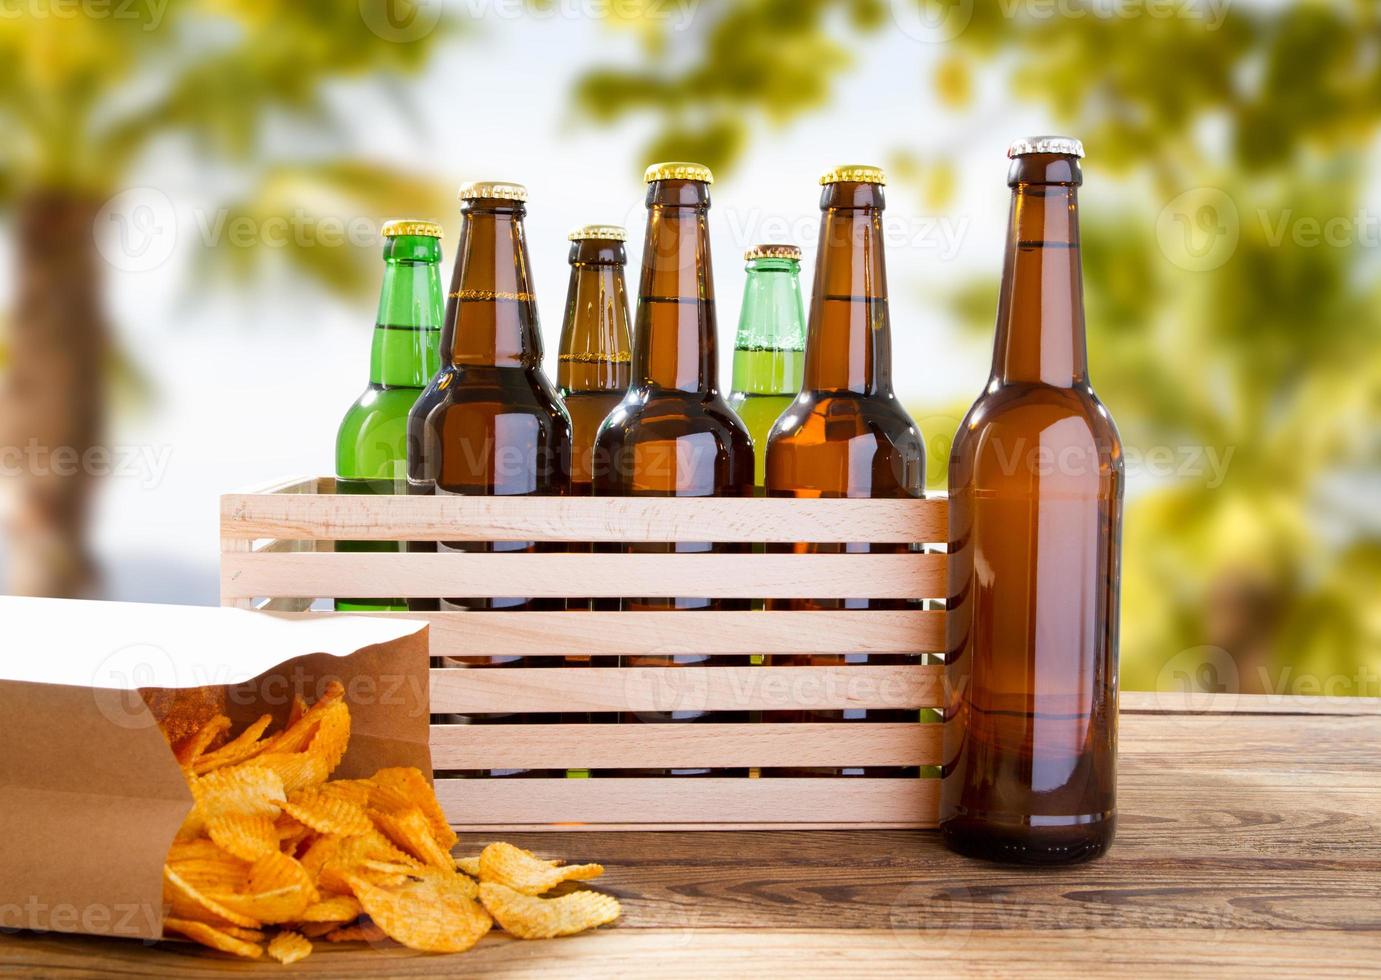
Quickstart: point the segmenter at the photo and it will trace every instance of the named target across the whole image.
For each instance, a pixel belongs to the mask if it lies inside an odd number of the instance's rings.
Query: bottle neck
[[[1065,388],[1086,382],[1087,362],[1077,207],[1077,168],[1060,168],[1060,174],[1071,178],[1069,182],[1049,183],[1020,180],[1014,184],[1002,286],[1000,294],[992,374],[997,383],[1038,383]],[[1039,166],[1038,158],[1019,158],[1012,172]]]
[[[735,345],[738,350],[778,350],[803,351],[805,346],[805,318],[799,280],[799,262],[791,259],[756,259],[749,262]]]
[[[439,342],[442,318],[439,240],[430,237],[405,235],[387,240],[384,247],[385,266],[371,351],[370,383],[386,387],[423,388],[439,367]]]
[[[716,318],[707,223],[709,203],[708,185],[697,181],[667,180],[650,183],[647,196],[648,218],[641,272],[632,374],[633,384],[707,393],[717,391]]]
[[[476,366],[539,367],[542,356],[539,319],[531,284],[530,263],[523,225],[525,209],[519,201],[481,199],[468,202],[464,210],[455,268],[448,300],[446,318],[453,326],[450,360],[455,366]]]
[[[592,391],[601,392],[624,391],[628,387],[631,373],[631,347],[624,269],[626,260],[623,242],[609,240],[587,239],[573,242],[570,253],[571,270],[558,359],[558,386],[563,392]]]
[[[883,242],[882,215],[884,203],[880,185],[844,182],[827,185],[821,198],[822,216],[805,360],[803,386],[806,390],[827,391],[849,390],[860,394],[881,395],[892,391],[890,323]]]

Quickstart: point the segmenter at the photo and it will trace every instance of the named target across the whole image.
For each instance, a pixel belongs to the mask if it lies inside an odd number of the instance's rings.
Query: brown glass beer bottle
[[[538,315],[529,272],[530,262],[523,224],[527,192],[520,184],[478,181],[461,187],[462,227],[446,314],[452,337],[449,359],[452,379],[426,417],[421,436],[422,469],[434,474],[434,493],[474,495],[556,495],[568,493],[571,455],[571,423],[541,365],[542,353]],[[439,599],[440,610],[522,611],[563,608],[562,599],[455,597]],[[549,549],[529,541],[439,542],[437,552],[518,552]],[[446,665],[469,668],[539,666],[516,656],[464,656],[447,659]],[[487,715],[448,720],[474,723],[533,722],[553,720],[539,716]],[[488,775],[562,775],[564,771],[501,770]]]
[[[1073,139],[1042,137],[1016,141],[1009,150],[1012,203],[991,378],[957,431],[949,467],[950,518],[946,697],[940,830],[950,848],[977,857],[1023,863],[1067,863],[1096,857],[1106,850],[1114,835],[1119,569],[1123,460],[1117,429],[1088,381],[1077,208],[1082,146]]]
[[[600,429],[595,452],[600,464],[593,477],[596,495],[655,496],[752,496],[754,475],[753,447],[747,430],[719,393],[715,305],[707,223],[712,175],[707,167],[688,163],[653,164],[646,172],[648,215],[634,337],[631,388]],[[668,685],[668,710],[625,714],[626,722],[746,721],[746,712],[712,712],[677,707],[675,683]],[[749,600],[718,600],[700,597],[638,597],[623,600],[625,610],[749,609]],[[677,655],[623,657],[623,666],[668,667],[749,664],[748,656]],[[694,553],[743,551],[742,545],[704,542],[631,544],[623,550],[646,553]],[[745,775],[747,770],[692,769],[636,770],[643,775]]]
[[[600,425],[623,398],[629,387],[631,358],[628,306],[624,274],[626,231],[620,226],[588,225],[569,234],[571,270],[558,357],[557,385],[571,419],[573,440],[570,492],[578,497],[592,494],[594,441]]]
[[[892,384],[891,343],[882,222],[884,173],[876,167],[842,166],[822,176],[822,215],[807,334],[802,390],[777,421],[767,439],[766,484],[768,496],[880,498],[918,497],[923,495],[925,451],[921,433],[895,395]],[[917,721],[915,709],[765,712],[764,721],[835,721],[848,722]],[[772,655],[769,664],[889,664],[915,661],[911,655],[840,654],[836,655]],[[841,600],[774,600],[770,609],[905,609],[906,600]],[[762,775],[827,775],[916,776],[916,767],[764,769]],[[907,544],[848,543],[783,545],[795,553],[905,553]]]

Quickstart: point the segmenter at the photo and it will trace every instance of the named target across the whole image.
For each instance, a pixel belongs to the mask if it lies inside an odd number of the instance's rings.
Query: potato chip
[[[555,898],[543,898],[527,895],[499,883],[486,881],[479,884],[481,901],[505,932],[523,939],[540,939],[573,934],[614,921],[621,912],[619,902],[611,896],[592,891],[578,891]]]
[[[365,871],[365,863],[369,861],[381,861],[416,868],[421,867],[420,862],[397,848],[378,830],[372,830],[369,834],[341,839],[331,855],[324,862],[317,877],[320,887],[333,892],[346,893],[350,890],[345,876],[362,873],[373,881],[376,874]]]
[[[462,952],[472,947],[492,926],[492,918],[479,903],[439,876],[429,875],[424,878],[409,881],[398,888],[388,889],[376,886],[359,876],[349,878],[351,888],[369,916],[389,937],[412,949],[434,952]]]
[[[299,933],[285,930],[278,933],[269,943],[267,949],[270,956],[282,964],[288,965],[299,961],[310,955],[313,947],[310,941]]]
[[[330,769],[322,758],[308,752],[276,753],[257,755],[251,762],[253,766],[269,769],[279,776],[286,792],[291,793],[307,787],[324,783],[329,776]]]
[[[338,766],[348,746],[351,728],[351,718],[347,707],[342,701],[331,705],[321,716],[316,730],[307,749],[308,753],[324,762],[328,776]]]
[[[310,939],[321,938],[342,927],[342,923],[332,922],[302,922],[296,924],[298,930],[301,934]]]
[[[263,943],[267,937],[265,932],[260,929],[252,929],[230,925],[215,927],[221,932],[246,942]]]
[[[358,941],[376,943],[389,939],[387,933],[378,925],[370,921],[365,921],[358,923],[338,928],[326,933],[323,937],[329,942],[347,942]]]
[[[355,779],[353,780],[335,780],[322,784],[318,789],[321,794],[328,797],[341,799],[359,806],[363,809],[368,805],[371,792],[375,786],[371,779]]]
[[[236,814],[251,816],[264,814],[275,819],[286,796],[281,777],[272,771],[256,765],[220,769],[201,777],[192,777],[188,782],[195,804],[185,820],[179,834],[180,839],[201,834],[212,817]]]
[[[263,715],[231,741],[213,751],[199,757],[191,763],[190,767],[195,774],[201,775],[219,768],[237,764],[248,760],[263,750],[266,743],[260,741],[260,737],[272,721],[271,715]]]
[[[341,796],[329,793],[324,785],[298,791],[289,797],[283,808],[289,814],[304,825],[319,833],[349,836],[368,833],[373,826],[363,807]]]
[[[213,742],[230,728],[232,719],[222,714],[212,718],[193,734],[179,743],[174,752],[179,764],[185,767],[191,765],[207,751]]]
[[[341,847],[342,839],[338,837],[329,835],[319,837],[312,842],[303,853],[299,859],[314,884],[320,885],[321,872],[326,863],[334,857]]]
[[[257,928],[263,923],[251,915],[226,906],[182,877],[175,871],[165,865],[163,897],[176,919],[193,920],[213,925],[229,924],[250,928]]]
[[[231,854],[244,860],[251,861],[272,853],[279,853],[280,839],[273,818],[265,814],[252,815],[236,813],[211,816],[206,822],[206,832],[212,841]]]
[[[289,714],[285,727],[291,727],[297,723],[307,711],[308,707],[304,699],[299,694],[294,694],[292,700]]]
[[[306,749],[317,729],[321,716],[334,705],[342,701],[345,690],[340,683],[332,681],[320,699],[297,718],[290,721],[283,731],[269,741],[265,748],[265,753],[283,753],[288,754],[300,752]]]
[[[457,842],[458,838],[449,823],[430,783],[421,771],[413,767],[395,767],[377,771],[370,781],[374,787],[369,804],[371,808],[388,812],[405,810],[415,806],[421,809],[427,817],[438,843],[448,852]]]
[[[239,939],[205,923],[171,917],[164,920],[164,929],[179,934],[211,948],[246,958],[259,958],[264,950],[256,944]]]
[[[375,810],[369,811],[369,817],[379,829],[400,848],[428,865],[451,872],[455,869],[454,861],[446,850],[442,848],[433,835],[432,828],[426,816],[420,808],[414,807],[405,811],[389,813]]]
[[[334,895],[323,899],[310,906],[301,914],[300,921],[304,922],[336,923],[336,924],[352,922],[363,914],[363,909],[358,900],[351,895]]]
[[[301,864],[289,856],[276,852],[258,860],[251,866],[248,881],[241,891],[235,893],[209,891],[208,896],[221,905],[243,915],[255,917],[259,922],[273,924],[296,921],[306,909],[320,900],[320,894]]]
[[[485,847],[479,858],[479,877],[482,882],[493,882],[505,885],[527,895],[542,894],[564,881],[593,879],[603,873],[603,866],[596,864],[562,866],[557,862],[540,859],[527,851],[505,842],[494,842]]]
[[[455,862],[457,869],[473,878],[479,879],[480,873],[480,860],[479,856],[457,858]]]

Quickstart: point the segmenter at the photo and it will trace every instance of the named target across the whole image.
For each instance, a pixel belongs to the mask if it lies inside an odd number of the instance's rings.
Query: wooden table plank
[[[1374,975],[1381,956],[1381,715],[1354,704],[1309,703],[1274,712],[1234,698],[1187,715],[1143,694],[1123,702],[1118,841],[1103,860],[1073,868],[1038,870],[989,865],[951,855],[926,831],[652,832],[511,835],[514,843],[573,861],[600,860],[609,870],[598,885],[624,901],[624,919],[597,934],[540,943],[519,943],[496,935],[457,959],[414,954],[394,947],[320,948],[293,971],[311,975],[420,977],[459,972],[554,976],[743,974],[768,968],[807,977],[881,971],[1049,976],[1112,972],[1151,975]],[[189,946],[21,934],[0,937],[0,974],[20,976],[286,974],[276,963],[244,964]],[[457,852],[473,853],[489,838],[465,833]]]

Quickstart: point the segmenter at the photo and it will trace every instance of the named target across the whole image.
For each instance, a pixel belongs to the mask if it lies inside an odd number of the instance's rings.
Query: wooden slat
[[[506,554],[443,554],[345,553],[272,554],[224,552],[221,559],[222,598],[268,596],[319,597],[533,596],[540,597],[701,596],[715,598],[932,598],[944,592],[945,555],[924,553],[803,555],[793,554],[600,554],[578,553]]]
[[[451,823],[463,828],[586,825],[614,822],[652,825],[669,824],[723,829],[750,829],[759,824],[840,825],[915,828],[934,827],[938,810],[938,780],[894,778],[775,778],[666,777],[569,779],[517,778],[441,779],[436,782],[437,795]]]
[[[667,712],[675,710],[698,711],[940,707],[943,690],[943,665],[778,666],[637,668],[435,668],[430,671],[432,713],[454,714],[625,711]]]
[[[436,769],[535,769],[568,768],[611,769],[641,768],[936,765],[940,760],[940,728],[939,724],[899,723],[840,723],[620,725],[557,724],[551,725],[506,725],[498,732],[493,725],[434,725],[431,730],[432,763]]]
[[[431,652],[439,656],[477,655],[516,656],[613,655],[694,653],[715,654],[823,654],[847,652],[869,654],[940,652],[944,645],[944,610],[823,610],[819,611],[513,612],[372,613],[367,615],[425,620],[430,623]]]
[[[222,535],[233,537],[301,539],[508,541],[612,541],[847,542],[936,543],[946,541],[947,502],[943,497],[918,500],[730,498],[613,498],[414,496],[383,496],[281,493],[223,495],[221,498]]]

